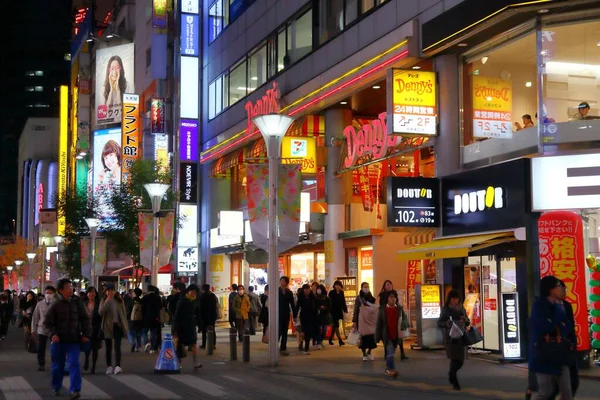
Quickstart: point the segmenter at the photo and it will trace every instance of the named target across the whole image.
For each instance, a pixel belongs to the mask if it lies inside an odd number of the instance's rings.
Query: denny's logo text
[[[456,194],[454,197],[454,211],[455,215],[472,213],[484,211],[493,208],[498,209],[506,207],[504,198],[505,194],[503,188],[490,186],[486,189],[460,194]]]
[[[399,94],[410,92],[420,95],[433,93],[434,87],[434,81],[430,78],[420,79],[420,74],[416,73],[408,73],[405,80],[403,77],[395,79],[396,87],[396,92]]]

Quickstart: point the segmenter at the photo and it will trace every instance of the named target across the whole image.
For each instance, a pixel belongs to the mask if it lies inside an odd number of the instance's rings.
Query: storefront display
[[[315,254],[311,252],[310,253],[292,254],[290,257],[290,288],[293,290],[302,287],[303,284],[310,284],[314,281],[315,273]]]

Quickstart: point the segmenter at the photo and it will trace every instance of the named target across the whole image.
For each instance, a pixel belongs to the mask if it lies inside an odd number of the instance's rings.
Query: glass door
[[[495,256],[484,256],[482,259],[482,303],[483,315],[484,341],[479,345],[488,350],[500,350],[499,345],[499,335],[498,288],[498,264]]]

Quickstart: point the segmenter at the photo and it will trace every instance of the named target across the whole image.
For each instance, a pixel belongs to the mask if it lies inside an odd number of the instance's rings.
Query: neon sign
[[[40,224],[40,213],[43,208],[44,200],[44,190],[43,185],[41,182],[38,187],[37,194],[37,207],[36,220],[36,224]]]
[[[378,119],[372,121],[368,124],[366,124],[357,132],[355,128],[351,125],[346,127],[343,132],[347,146],[347,155],[344,161],[345,168],[349,168],[355,166],[359,158],[370,155],[376,160],[385,156],[389,148],[394,146],[402,140],[400,137],[388,135],[386,123],[386,112],[378,114]]]
[[[257,116],[280,112],[280,92],[277,83],[273,81],[273,88],[266,90],[266,94],[256,101],[254,104],[250,101],[246,103],[245,107],[247,115],[247,126],[246,133],[251,134],[254,129],[254,124],[251,120]]]

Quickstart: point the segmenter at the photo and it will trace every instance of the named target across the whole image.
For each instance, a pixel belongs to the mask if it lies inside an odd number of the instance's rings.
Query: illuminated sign
[[[518,308],[518,292],[512,292],[510,293],[501,293],[502,305],[502,328],[503,350],[503,354],[505,358],[521,358],[520,331]]]
[[[255,128],[252,119],[258,116],[263,115],[280,112],[280,93],[277,82],[273,82],[273,88],[266,90],[266,94],[259,99],[254,103],[248,101],[245,106],[247,117],[247,123],[246,134],[251,134]]]
[[[436,88],[436,76],[435,72],[426,72],[411,70],[405,70],[393,69],[391,73],[392,77],[389,87],[391,92],[392,107],[388,107],[392,112],[392,131],[395,134],[408,135],[435,135],[437,131],[436,123],[437,111]]]
[[[199,12],[199,0],[183,0],[181,5],[181,9],[182,13],[198,14]]]
[[[473,136],[477,138],[512,138],[512,82],[496,78],[492,78],[476,75],[472,75],[473,91]]]
[[[219,235],[218,228],[210,229],[210,249],[229,246],[240,245],[242,242],[242,237],[235,235]]]
[[[122,112],[123,98],[126,93],[131,93],[135,91],[134,84],[134,44],[131,43],[122,45],[97,49],[96,55],[95,96],[95,106],[96,126],[111,124],[116,124],[122,121]]]
[[[58,185],[58,193],[59,199],[64,199],[66,195],[68,180],[68,106],[69,108],[68,97],[69,91],[68,87],[63,85],[64,86],[60,86],[60,101],[59,152]],[[66,221],[64,215],[58,218],[57,234],[61,236],[65,234]]]
[[[191,203],[196,204],[198,199],[197,194],[197,179],[198,181],[197,165],[194,163],[186,163],[182,162],[180,165],[180,189],[181,197],[180,201],[183,203]]]
[[[44,188],[42,183],[40,183],[38,187],[37,194],[37,204],[36,221],[36,225],[40,223],[40,212],[44,207]]]
[[[164,134],[156,134],[153,136],[154,140],[154,158],[157,164],[163,169],[168,170],[169,164],[169,160],[168,147],[169,139],[168,135]]]
[[[152,98],[151,103],[151,134],[165,134],[165,106],[163,98]]]
[[[409,226],[428,227],[437,227],[439,219],[439,206],[440,202],[439,191],[439,183],[437,179],[431,178],[413,178],[389,177],[387,183],[387,192],[388,226],[393,227]]]
[[[140,122],[139,95],[135,94],[123,94],[123,106],[122,137],[121,141],[122,151],[122,183],[128,180],[130,172],[134,162],[139,158],[140,146]]]
[[[181,86],[180,117],[196,119],[198,118],[199,100],[199,61],[198,57],[190,57],[186,56],[181,58]]]
[[[198,247],[178,247],[178,255],[177,274],[181,276],[192,276],[198,274],[198,266],[199,262],[198,255]]]
[[[197,57],[199,54],[199,28],[198,30],[199,23],[199,15],[189,15],[181,14],[181,54],[187,56],[192,56]]]
[[[441,309],[441,300],[440,285],[421,285],[421,313],[423,319],[437,319],[440,317]]]
[[[177,247],[193,247],[198,245],[197,237],[198,238],[197,220],[198,218],[197,213],[198,205],[183,204],[179,204],[179,212],[181,224],[179,228],[177,239]]]
[[[484,190],[480,190],[468,193],[458,194],[454,196],[454,214],[457,215],[484,211],[491,208],[500,209],[505,207],[505,203],[504,198],[505,194],[503,188],[490,186]]]
[[[389,148],[394,146],[402,140],[400,137],[388,135],[386,123],[386,113],[380,113],[376,119],[365,125],[357,132],[354,126],[350,125],[344,129],[343,134],[346,140],[347,151],[347,155],[344,161],[344,168],[350,168],[357,165],[358,159],[367,156],[371,156],[374,160],[385,157]]]
[[[153,6],[153,12],[152,19],[153,27],[163,29],[167,27],[167,0],[152,0]]]
[[[314,174],[317,172],[316,151],[316,143],[314,137],[293,137],[285,136],[282,140],[282,164],[301,164],[301,173]]]
[[[198,122],[194,120],[190,120],[182,119],[180,122],[180,161],[198,162]]]

